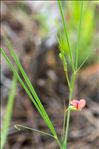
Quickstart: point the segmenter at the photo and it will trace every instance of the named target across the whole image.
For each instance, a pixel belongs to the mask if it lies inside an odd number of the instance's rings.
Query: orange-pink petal
[[[86,104],[86,100],[84,99],[80,99],[78,107],[80,108],[78,109],[80,109],[84,108]]]
[[[86,103],[85,99],[82,99],[78,100],[74,99],[69,103],[76,108],[78,110],[80,110],[85,107]]]

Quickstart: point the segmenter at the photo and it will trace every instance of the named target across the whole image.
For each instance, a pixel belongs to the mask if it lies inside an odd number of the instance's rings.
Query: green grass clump
[[[13,72],[20,83],[26,92],[29,97],[29,98],[33,103],[36,108],[42,117],[45,123],[48,127],[50,130],[51,134],[49,134],[49,136],[53,136],[61,148],[61,145],[57,136],[57,134],[52,122],[49,117],[46,111],[39,98],[34,89],[34,88],[31,83],[22,66],[19,60],[19,59],[14,52],[11,44],[8,39],[4,38],[6,39],[6,45],[9,50],[10,53],[15,62],[18,69],[22,76],[23,76],[24,80],[24,82],[22,79],[19,74],[16,70],[16,69],[11,61],[8,57],[5,52],[1,47],[0,50],[6,61],[9,67]],[[44,133],[46,134],[45,131]]]
[[[71,45],[72,45],[69,34],[67,31],[67,22],[65,20],[62,7],[60,0],[58,0],[58,3],[60,11],[62,21],[64,30],[64,34],[60,33],[60,35],[58,39],[59,46],[60,52],[60,54],[59,55],[61,59],[63,64],[66,77],[67,83],[68,81],[69,93],[69,103],[68,108],[70,105],[70,103],[73,97],[73,96],[75,81],[76,80],[78,71],[82,65],[83,65],[86,59],[85,57],[84,60],[80,65],[80,66],[78,65],[79,61],[79,47],[81,32],[82,21],[83,15],[83,1],[79,2],[81,3],[80,12],[80,18],[78,30],[78,36],[76,46],[75,50],[74,48],[73,50]],[[63,127],[62,144],[63,149],[67,149],[67,143],[69,128],[70,114],[70,110],[68,110],[68,113],[64,112],[64,118]],[[68,75],[68,64],[69,64],[69,66],[71,66],[72,75],[70,79]],[[68,58],[69,59],[69,63],[68,62]],[[67,120],[66,118],[67,115]]]
[[[69,38],[72,40],[69,40],[73,43],[69,46],[71,46],[71,50],[73,54],[74,63],[76,60],[76,64],[77,66],[77,60],[78,62],[79,67],[80,65],[84,61],[85,57],[89,57],[88,61],[87,62],[84,66],[88,65],[90,62],[91,61],[95,61],[94,58],[94,41],[93,43],[94,37],[94,31],[96,21],[95,20],[95,4],[92,2],[84,2],[83,8],[83,12],[81,15],[80,10],[81,12],[81,4],[80,6],[81,1],[67,1],[66,4],[65,9],[64,7],[65,13],[65,20],[67,21],[66,24],[68,25],[66,25],[69,31]],[[65,51],[66,49],[66,59],[67,59],[69,63],[68,64],[70,65],[69,49],[68,44],[66,41],[66,38],[64,34],[64,29],[61,34],[60,32],[61,35],[59,35],[59,40],[61,37],[62,42],[62,46],[63,44]],[[74,49],[77,49],[78,45],[76,44],[78,41],[79,47],[79,52],[77,57],[76,58],[77,53],[74,53],[78,51]],[[82,18],[82,20],[81,28],[79,31],[80,22],[79,24],[80,18]],[[78,36],[76,33],[78,29]],[[79,37],[81,33],[81,37],[79,39]],[[78,56],[79,58],[79,59],[77,58]],[[81,16],[82,14],[82,17]]]
[[[15,75],[13,77],[12,85],[10,91],[8,100],[6,110],[4,114],[4,118],[2,123],[1,134],[1,149],[3,149],[4,146],[7,138],[9,127],[11,119],[11,118],[13,111],[13,106],[16,93],[17,85],[17,79]]]
[[[62,139],[60,140],[55,129],[53,124],[46,111],[46,110],[41,102],[41,101],[36,93],[36,92],[30,80],[24,70],[18,58],[13,49],[11,44],[7,38],[6,40],[6,45],[18,69],[18,73],[16,69],[16,68],[5,52],[4,49],[0,48],[0,50],[6,61],[9,67],[12,71],[17,79],[20,83],[26,92],[30,100],[31,100],[43,119],[50,131],[50,133],[45,132],[31,128],[27,127],[28,126],[23,126],[19,124],[15,125],[15,126],[18,130],[25,129],[29,129],[39,133],[41,133],[54,138],[61,149],[67,149],[67,142],[69,129],[70,113],[72,111],[68,110],[67,113],[64,110],[64,115],[63,130]],[[83,55],[83,59],[84,60],[80,61],[80,52],[81,54],[80,47],[82,34],[84,35],[84,33],[82,33],[83,18],[83,9],[85,2],[81,1],[80,3],[79,1],[79,6],[77,5],[79,8],[79,17],[75,18],[77,19],[79,18],[78,32],[77,37],[77,42],[75,46],[73,46],[73,44],[70,39],[69,33],[67,31],[67,23],[65,20],[62,7],[61,2],[62,1],[58,0],[58,4],[60,12],[64,30],[64,31],[63,35],[61,32],[57,39],[59,44],[60,53],[59,55],[63,64],[64,71],[66,76],[67,84],[68,82],[69,94],[69,102],[68,106],[70,106],[70,103],[73,98],[73,95],[75,83],[79,69],[81,68],[88,58],[88,56]],[[69,78],[68,71],[68,66],[70,67],[72,75]],[[75,15],[77,15],[76,12],[76,8],[75,11]],[[21,77],[22,75],[23,79]]]

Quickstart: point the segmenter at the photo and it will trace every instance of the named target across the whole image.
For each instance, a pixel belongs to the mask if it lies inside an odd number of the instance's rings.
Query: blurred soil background
[[[66,106],[68,103],[68,89],[64,73],[62,64],[59,57],[59,50],[57,41],[56,36],[59,31],[61,27],[61,23],[60,16],[58,8],[56,1],[45,1],[47,2],[39,1],[25,1],[21,2],[7,1],[2,1],[1,10],[1,44],[8,54],[9,55],[8,51],[5,45],[4,36],[5,34],[11,41],[14,49],[16,53],[19,57],[22,64],[42,102],[49,115],[50,116],[59,135],[61,135],[63,121],[64,103],[64,99],[66,99]],[[84,36],[83,45],[81,45],[82,50],[81,55],[85,54],[89,47],[89,53],[92,51],[91,57],[81,70],[78,75],[77,81],[76,82],[74,95],[76,99],[85,98],[87,102],[87,104],[84,110],[80,112],[71,112],[70,128],[68,142],[68,149],[99,149],[99,88],[98,84],[99,76],[99,65],[97,61],[98,57],[99,49],[99,5],[93,1],[88,3],[89,8],[94,6],[94,10],[90,8],[92,14],[88,13],[90,18],[93,14],[92,23],[89,19],[89,24],[94,23],[90,31],[88,33],[87,25],[89,29],[88,22],[88,18],[85,19],[85,25],[81,32],[87,31],[86,32],[87,37]],[[47,132],[49,131],[42,119],[30,100],[28,98],[25,92],[19,83],[17,85],[17,90],[13,110],[13,114],[9,130],[8,137],[7,141],[5,145],[5,149],[58,149],[56,142],[52,139],[43,135],[27,130],[17,131],[14,127],[15,124],[21,124],[32,127],[36,129],[43,130]],[[2,109],[1,118],[3,118],[6,109],[6,105],[9,91],[11,87],[12,79],[12,73],[9,69],[3,57],[1,57],[1,80],[0,84],[1,92],[1,103]],[[67,8],[67,4],[63,4],[66,20],[71,24],[70,20],[74,13],[72,12],[73,8],[70,4]],[[72,30],[69,24],[69,29],[71,37],[74,42],[77,35],[77,30]],[[76,21],[73,25],[77,26]],[[88,45],[84,45],[85,42]],[[69,70],[69,71],[71,75],[71,70]]]

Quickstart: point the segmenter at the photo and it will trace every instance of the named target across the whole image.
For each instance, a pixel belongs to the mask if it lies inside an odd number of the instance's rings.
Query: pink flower
[[[86,103],[86,100],[85,99],[81,99],[79,100],[73,99],[72,101],[71,99],[70,105],[66,111],[65,109],[65,113],[67,110],[77,111],[80,111],[81,110],[85,107]]]

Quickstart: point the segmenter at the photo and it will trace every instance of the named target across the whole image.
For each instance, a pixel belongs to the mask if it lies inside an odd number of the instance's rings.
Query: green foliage
[[[54,137],[52,138],[55,138],[61,149],[61,144],[58,138],[54,127],[47,113],[40,100],[34,89],[34,88],[31,83],[22,66],[18,58],[14,52],[11,44],[7,38],[5,38],[6,40],[6,45],[9,50],[9,51],[17,66],[24,79],[24,82],[21,78],[19,74],[16,70],[16,69],[13,65],[13,64],[8,57],[5,52],[1,47],[0,50],[6,61],[9,67],[13,72],[20,83],[28,95],[30,100],[32,101],[38,111],[42,117],[44,121],[50,130],[52,134],[53,135],[49,135]]]
[[[81,38],[79,42],[79,51],[78,58],[79,56],[78,65],[79,65],[84,61],[85,57],[90,56],[89,60],[87,62],[93,59],[94,59],[94,50],[92,48],[94,28],[95,26],[95,22],[94,15],[95,5],[88,2],[84,2],[83,14],[81,28],[80,30]],[[79,27],[80,13],[80,5],[81,1],[67,1],[65,9],[65,18],[67,26],[67,27],[69,31],[70,38],[72,42],[71,47],[73,55],[74,62],[76,59],[76,53],[75,55],[76,44],[79,39],[76,33],[78,29],[79,31],[78,25]],[[66,58],[70,65],[70,61],[69,52],[68,43],[66,41],[66,37],[65,39],[64,33],[60,33],[62,37],[61,37],[63,48],[65,49],[66,53]],[[60,36],[59,39],[60,41]]]
[[[89,53],[92,53],[88,50],[90,49],[90,45],[92,38],[93,29],[94,21],[94,9],[93,5],[91,11],[87,6],[87,2],[80,1],[73,1],[71,5],[71,2],[67,2],[66,6],[67,10],[68,20],[65,21],[65,18],[63,12],[62,6],[60,0],[58,0],[58,3],[62,21],[64,33],[60,33],[58,37],[59,46],[60,50],[60,54],[59,55],[62,61],[69,89],[69,105],[70,107],[70,103],[73,97],[73,93],[75,84],[75,79],[76,81],[78,71],[84,64],[88,58]],[[50,130],[51,134],[38,130],[17,124],[15,127],[19,130],[22,129],[28,129],[53,137],[57,142],[60,148],[61,149],[67,149],[67,143],[69,126],[70,116],[70,110],[68,110],[67,116],[65,110],[64,112],[63,133],[62,137],[62,141],[59,140],[56,132],[52,122],[49,117],[37,94],[36,93],[34,88],[31,83],[31,82],[25,72],[19,60],[19,59],[13,50],[11,43],[6,38],[6,45],[16,65],[24,80],[22,80],[22,79],[11,61],[5,52],[2,48],[0,50],[6,61],[9,67],[13,72],[15,76],[18,80],[22,86],[38,111],[46,124]],[[68,75],[68,66],[72,69],[71,74],[72,72],[71,79]],[[78,29],[78,33],[77,36],[73,36],[76,34],[73,35]],[[70,31],[70,36],[68,35],[67,29],[71,30]],[[83,6],[84,3],[84,8]],[[71,37],[71,41],[70,38],[70,37]]]
[[[14,73],[14,75],[11,88],[10,91],[7,105],[6,110],[4,116],[3,122],[2,122],[1,137],[1,149],[3,149],[4,146],[7,138],[9,127],[11,119],[11,118],[13,111],[13,106],[16,93],[17,83],[17,79],[15,75]]]
[[[68,25],[66,20],[65,22],[65,18],[63,12],[62,5],[60,1],[61,0],[58,0],[58,3],[60,11],[62,21],[63,25],[64,33],[60,33],[59,38],[58,36],[58,41],[59,45],[60,53],[59,55],[61,59],[63,64],[66,77],[67,83],[68,83],[69,91],[69,105],[67,106],[70,106],[70,103],[73,97],[73,93],[75,84],[75,82],[77,75],[78,71],[85,62],[86,58],[85,56],[84,59],[82,63],[80,63],[80,68],[78,64],[79,62],[80,44],[81,28],[82,23],[83,19],[82,20],[83,16],[83,1],[80,2],[80,8],[77,10],[81,11],[79,12],[80,16],[79,17],[78,34],[76,46],[76,48],[74,48],[73,42],[70,40],[69,35],[67,31],[67,27]],[[67,114],[67,120],[66,117],[66,112],[64,112],[64,115],[63,130],[62,143],[63,149],[67,149],[67,141],[69,128],[70,114],[70,109]],[[68,71],[68,67],[67,69],[68,63],[70,67],[71,65],[72,71],[72,75],[70,79],[69,80]],[[78,18],[77,13],[75,8],[75,13],[77,17],[75,18],[76,22]],[[77,2],[77,7],[79,6]],[[74,7],[76,6],[75,4]]]
[[[74,72],[74,67],[73,54],[71,48],[69,37],[67,30],[67,22],[66,24],[65,20],[62,7],[60,0],[58,0],[58,3],[59,7],[62,20],[64,31],[63,37],[61,33],[60,35],[60,38],[58,40],[60,48],[61,58],[63,58],[63,66],[64,64],[64,58],[66,54],[66,51],[64,45],[65,47],[64,41],[65,41],[68,47],[68,53],[70,60],[71,65]],[[64,49],[61,49],[61,47],[64,47]]]

